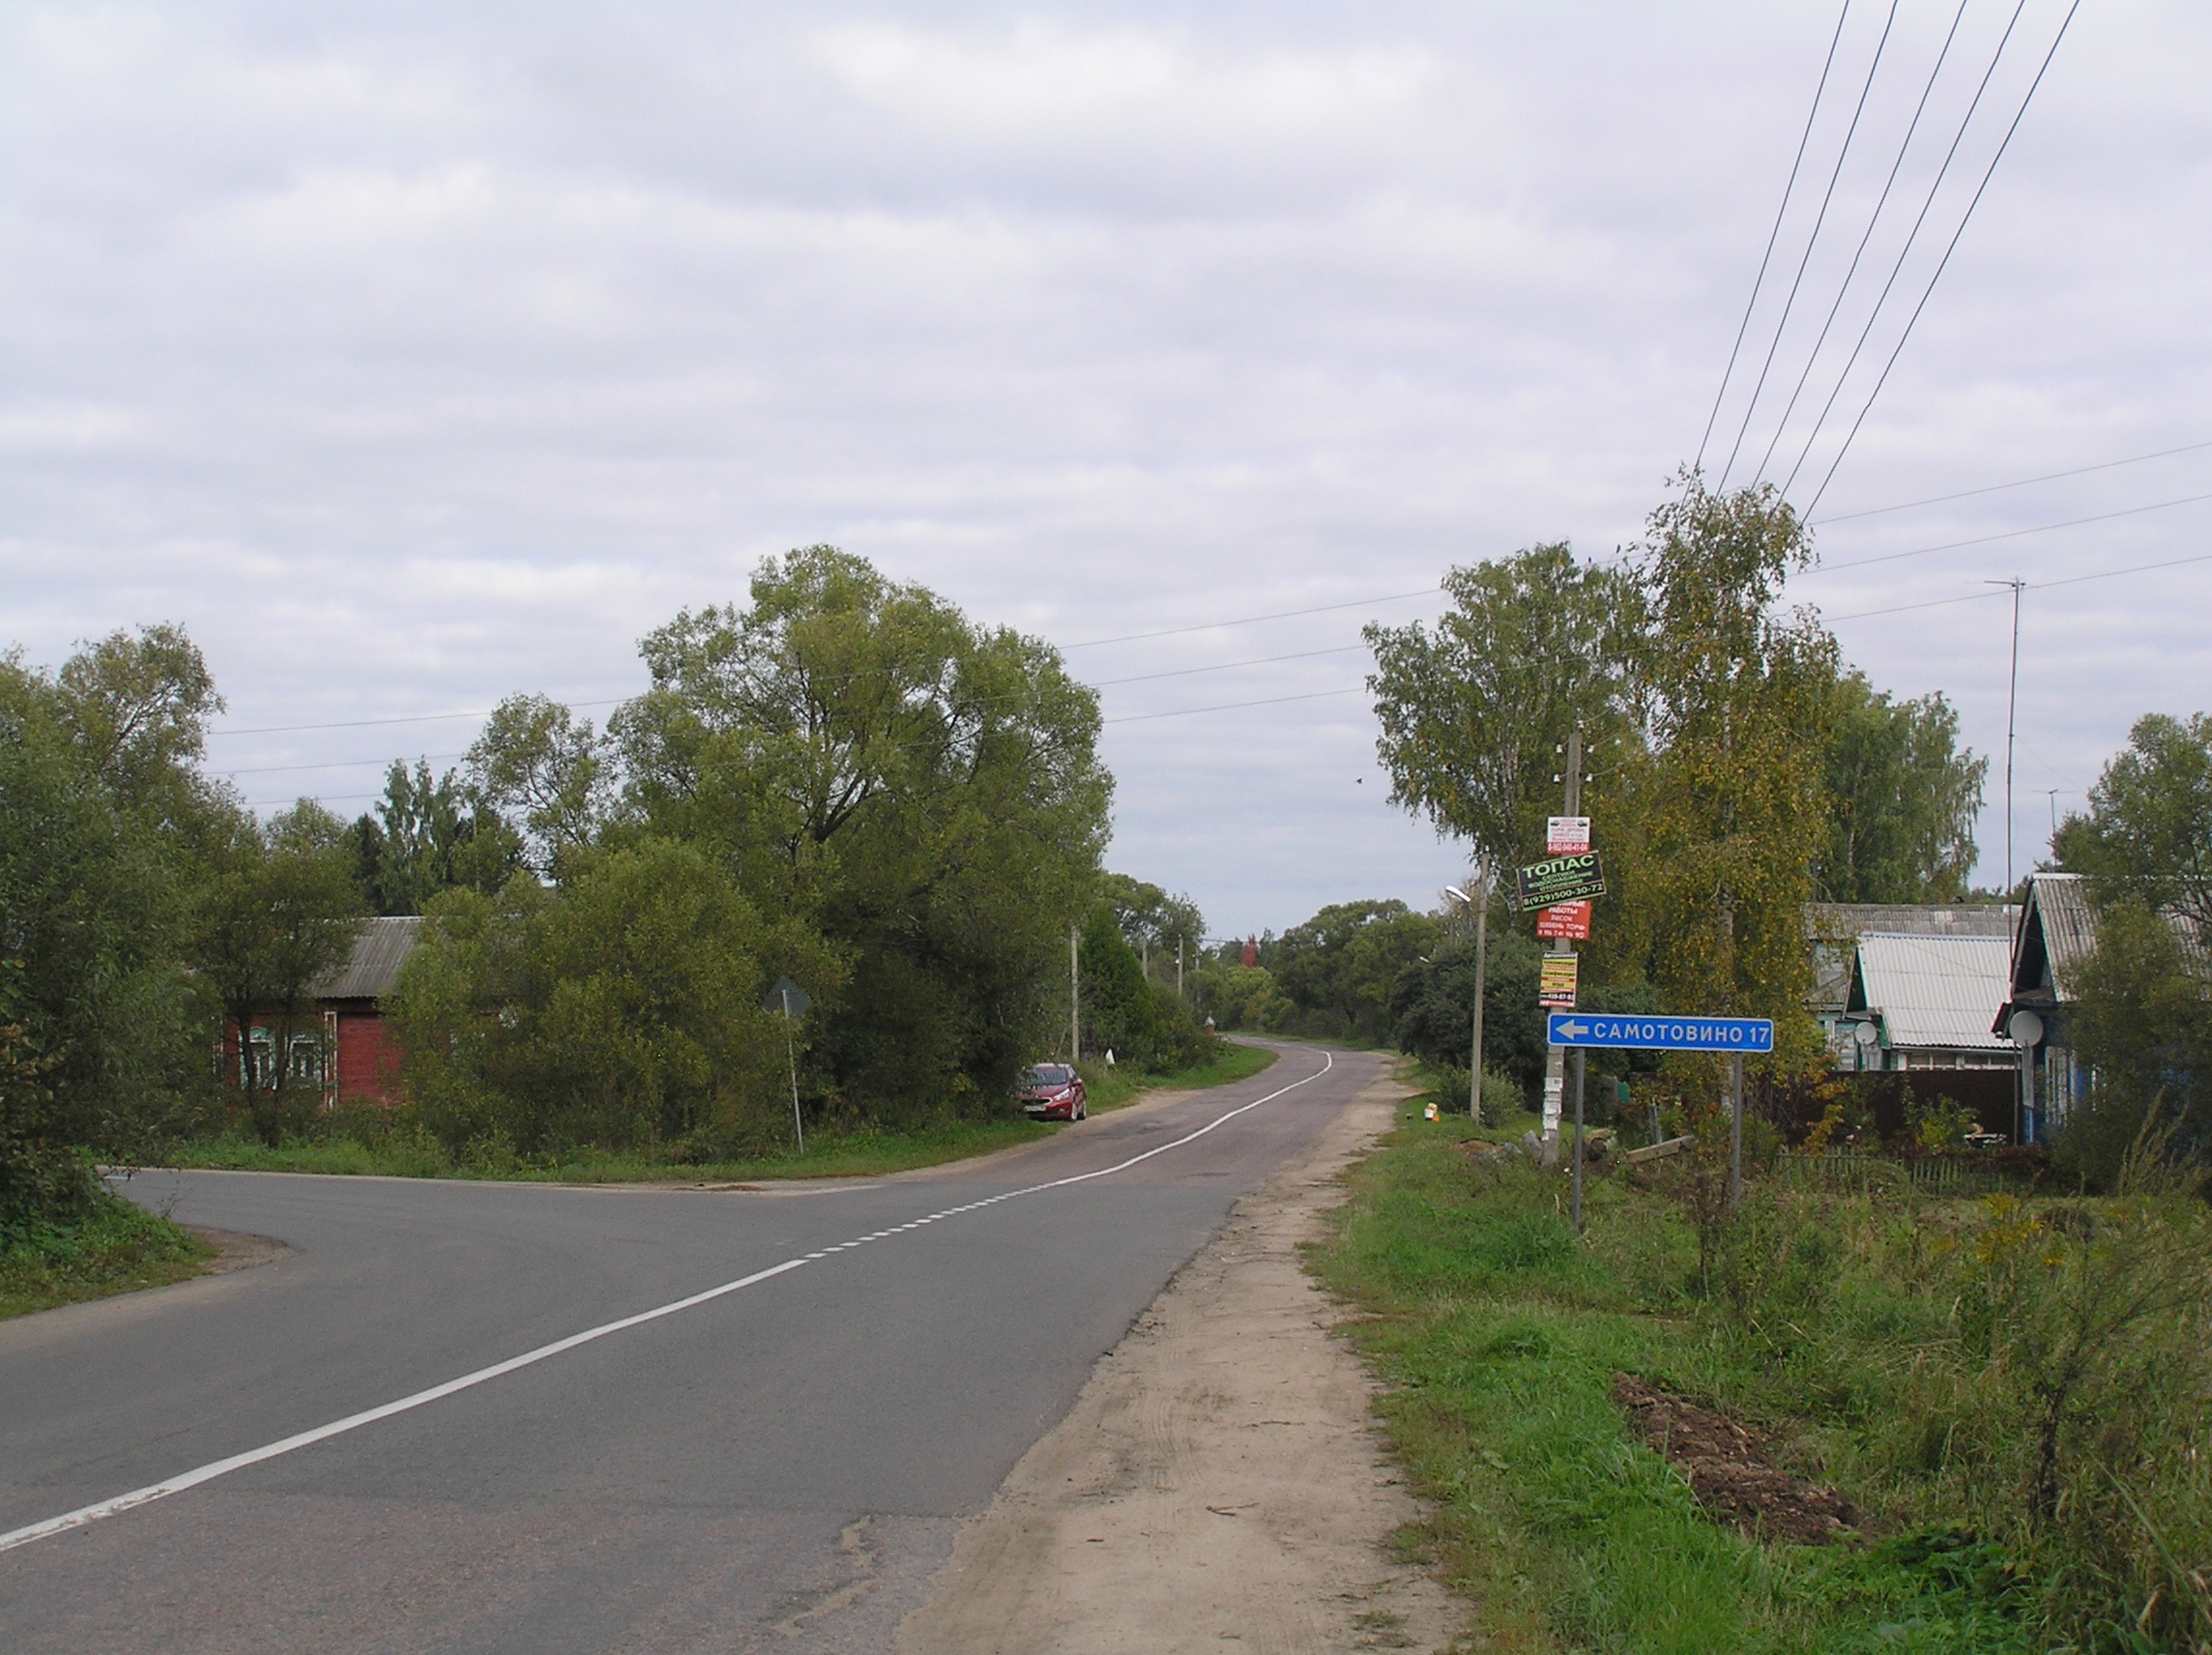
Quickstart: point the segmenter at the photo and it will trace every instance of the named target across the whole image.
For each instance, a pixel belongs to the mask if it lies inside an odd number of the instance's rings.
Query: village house
[[[2009,948],[2021,910],[2010,904],[1910,905],[1814,903],[1806,905],[1804,925],[1816,977],[1810,1007],[1821,1027],[1837,1067],[1849,1070],[1885,1065],[1868,1061],[1853,1024],[1847,1019],[1859,940],[1866,935],[1994,938]]]
[[[365,919],[343,967],[312,987],[313,1015],[292,1026],[283,1059],[287,1089],[319,1089],[326,1108],[344,1102],[389,1104],[397,1095],[399,1050],[384,1022],[383,1005],[419,936],[421,916],[393,916]],[[279,1021],[273,1014],[266,1024],[257,1018],[248,1035],[245,1066],[268,1088],[276,1084]]]

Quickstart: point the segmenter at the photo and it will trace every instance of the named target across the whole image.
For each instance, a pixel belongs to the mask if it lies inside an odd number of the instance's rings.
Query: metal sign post
[[[1731,1060],[1732,1119],[1731,1142],[1730,1204],[1732,1208],[1740,1205],[1742,1181],[1741,1173],[1744,1087],[1743,1060],[1740,1054],[1733,1054]]]
[[[1571,1209],[1573,1227],[1578,1236],[1583,1231],[1584,1135],[1586,1051],[1578,1048],[1575,1053],[1574,1102],[1574,1127]]]
[[[780,1010],[784,1019],[787,1037],[787,1050],[798,1153],[802,1157],[804,1152],[803,1130],[796,1070],[796,1054],[793,1025],[796,1018],[804,1014],[811,1003],[810,997],[787,974],[779,978],[763,1003],[763,1008],[771,1012]]]
[[[1595,853],[1562,857],[1519,870],[1516,877],[1517,907],[1522,911],[1605,894],[1602,874]],[[1557,1166],[1564,1075],[1563,1054],[1556,1048],[1548,1053],[1544,1085],[1541,1140],[1543,1165]],[[1557,779],[1564,782],[1564,817],[1571,820],[1580,816],[1583,750],[1582,733],[1579,724],[1567,739],[1563,773]],[[1562,938],[1550,941],[1548,956],[1574,955],[1573,942]]]

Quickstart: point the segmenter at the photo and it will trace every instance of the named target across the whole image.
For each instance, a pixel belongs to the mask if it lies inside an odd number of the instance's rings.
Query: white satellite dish
[[[1853,1037],[1862,1048],[1872,1048],[1879,1043],[1879,1031],[1873,1022],[1861,1022],[1854,1027]]]
[[[2024,1009],[2014,1012],[2007,1025],[2008,1035],[2017,1046],[2023,1049],[2035,1046],[2041,1042],[2045,1033],[2043,1021],[2037,1013]]]

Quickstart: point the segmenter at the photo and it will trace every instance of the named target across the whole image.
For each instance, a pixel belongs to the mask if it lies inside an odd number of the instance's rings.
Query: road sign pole
[[[1744,1072],[1742,1056],[1731,1055],[1732,1125],[1730,1189],[1730,1203],[1732,1209],[1740,1205],[1742,1185],[1742,1138],[1744,1104]]]
[[[1542,1137],[1545,1164],[1556,1167],[1564,1084],[1564,1051],[1556,1045],[1548,1050],[1542,1121]],[[1564,779],[1564,814],[1570,818],[1580,814],[1582,734],[1579,725],[1568,737]],[[1564,939],[1552,940],[1548,951],[1555,954],[1575,954],[1573,943]]]
[[[1573,1228],[1579,1236],[1583,1231],[1583,1210],[1585,1095],[1586,1073],[1586,1049],[1577,1048],[1575,1052],[1574,1103],[1574,1128],[1571,1208]]]
[[[789,1064],[796,1134],[799,1155],[804,1157],[803,1127],[796,1070],[795,1044],[790,991],[786,989],[781,992],[787,1037],[787,1060]]]

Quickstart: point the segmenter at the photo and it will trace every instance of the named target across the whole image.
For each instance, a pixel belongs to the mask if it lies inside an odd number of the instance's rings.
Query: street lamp
[[[1486,879],[1476,882],[1483,898],[1479,901],[1458,886],[1446,886],[1446,894],[1474,910],[1476,920],[1476,978],[1473,999],[1470,1078],[1470,1118],[1478,1126],[1481,1122],[1481,1090],[1483,1083],[1483,1027],[1486,964],[1488,886]]]

